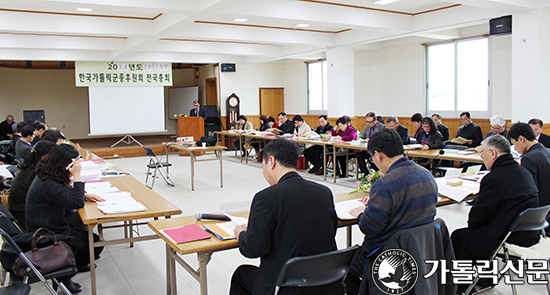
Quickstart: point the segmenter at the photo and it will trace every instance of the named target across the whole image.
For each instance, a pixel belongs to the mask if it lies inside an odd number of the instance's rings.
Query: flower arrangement
[[[366,191],[370,191],[370,189],[374,183],[375,182],[379,179],[384,176],[384,172],[371,170],[368,175],[366,175],[362,178],[359,180],[361,181],[356,183],[356,189],[350,192],[350,194],[352,194]]]
[[[186,114],[181,113],[183,114],[174,114],[174,117],[177,118],[184,117],[188,117],[188,115]]]

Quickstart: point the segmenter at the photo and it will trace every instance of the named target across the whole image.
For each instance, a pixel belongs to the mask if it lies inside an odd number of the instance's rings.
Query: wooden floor
[[[120,142],[115,147],[110,147],[123,137],[97,138],[71,140],[76,143],[77,143],[82,147],[103,158],[121,158],[145,156],[145,152],[141,145],[151,148],[157,155],[161,155],[165,153],[165,149],[161,142],[172,142],[176,140],[169,135],[154,135],[150,136],[133,136],[140,144],[133,142],[129,144],[125,142]]]

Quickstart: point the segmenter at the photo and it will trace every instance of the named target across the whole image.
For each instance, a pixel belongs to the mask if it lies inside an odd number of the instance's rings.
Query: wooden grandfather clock
[[[236,127],[239,115],[240,115],[240,100],[238,96],[234,93],[233,92],[226,100],[226,125],[228,130],[233,129]]]

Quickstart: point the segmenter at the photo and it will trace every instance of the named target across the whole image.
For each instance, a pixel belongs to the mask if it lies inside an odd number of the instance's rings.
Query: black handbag
[[[40,228],[34,232],[31,244],[32,250],[25,252],[24,254],[38,270],[40,273],[45,274],[67,267],[76,265],[74,254],[70,246],[63,241],[58,241],[54,233],[48,229],[44,228]],[[15,275],[21,278],[27,277],[35,277],[34,273],[21,257],[18,257],[12,267],[12,269]],[[54,244],[39,249],[36,244],[42,239],[48,239]],[[43,230],[50,233],[50,235],[42,235],[37,237],[38,233]]]

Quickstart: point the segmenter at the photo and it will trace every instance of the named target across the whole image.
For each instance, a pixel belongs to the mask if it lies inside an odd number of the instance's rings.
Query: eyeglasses
[[[494,130],[500,130],[504,128],[502,126],[498,126],[494,127],[496,126],[491,126],[491,129]]]
[[[470,118],[460,118],[460,122],[461,120],[463,122],[468,120]]]
[[[424,129],[426,129],[430,128],[430,125],[422,125],[423,130]]]
[[[367,125],[368,124],[373,124],[371,123],[375,122],[375,120],[371,120],[371,121],[366,120]]]
[[[481,154],[480,155],[481,159],[485,158],[484,157],[484,153],[486,152],[488,152],[494,149],[490,149],[488,150],[482,150]]]

